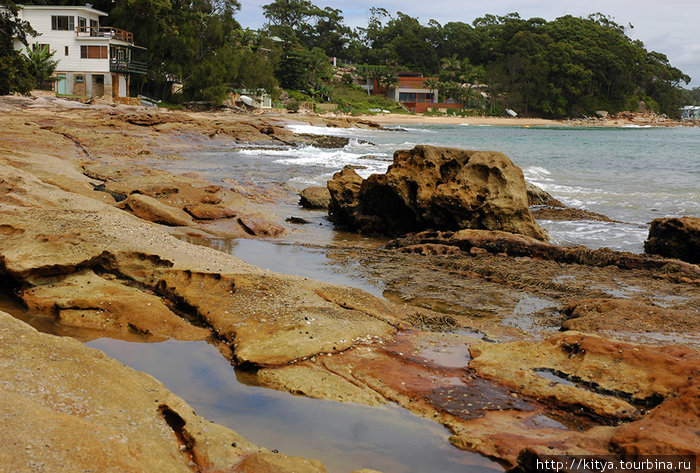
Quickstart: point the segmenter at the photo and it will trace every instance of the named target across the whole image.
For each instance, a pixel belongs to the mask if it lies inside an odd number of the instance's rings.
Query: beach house
[[[690,106],[685,106],[680,108],[681,116],[681,120],[700,120],[700,106],[692,106],[688,105]]]
[[[146,73],[145,63],[137,60],[144,49],[135,45],[133,33],[127,31],[100,25],[100,19],[108,14],[94,8],[89,4],[81,6],[20,5],[19,18],[28,22],[41,35],[30,39],[30,47],[47,48],[54,53],[53,58],[58,61],[54,76],[53,90],[60,95],[67,95],[93,97],[128,97],[130,84],[134,75]],[[24,46],[17,40],[14,48],[20,49]]]

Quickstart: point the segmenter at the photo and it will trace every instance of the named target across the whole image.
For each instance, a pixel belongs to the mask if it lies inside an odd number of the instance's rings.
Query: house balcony
[[[147,70],[146,63],[138,61],[110,58],[110,72],[123,73],[146,74]]]
[[[101,38],[121,41],[132,44],[134,43],[134,38],[133,33],[113,27],[89,26],[78,26],[76,29],[76,34],[77,38],[90,39],[101,39]]]

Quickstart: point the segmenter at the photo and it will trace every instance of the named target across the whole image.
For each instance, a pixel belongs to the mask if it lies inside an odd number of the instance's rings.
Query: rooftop
[[[18,4],[17,6],[22,9],[29,10],[53,10],[78,11],[82,11],[95,14],[99,16],[108,16],[108,13],[95,9],[90,6],[74,6],[52,5],[26,5]]]

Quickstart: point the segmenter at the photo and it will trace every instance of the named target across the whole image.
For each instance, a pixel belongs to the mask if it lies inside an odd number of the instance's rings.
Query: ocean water
[[[202,161],[209,167],[212,175],[246,176],[255,183],[282,182],[298,190],[311,185],[322,185],[344,166],[354,165],[361,176],[385,172],[395,150],[411,148],[419,143],[468,149],[501,151],[522,169],[526,179],[538,185],[569,206],[601,213],[624,223],[611,223],[587,221],[539,221],[555,243],[567,245],[580,244],[593,248],[605,247],[641,253],[648,233],[648,224],[653,218],[691,215],[700,217],[700,128],[622,127],[614,128],[554,127],[511,127],[452,125],[402,125],[388,131],[326,128],[300,124],[289,124],[290,128],[299,133],[328,134],[350,137],[350,143],[342,149],[320,149],[309,146],[291,149],[257,149],[231,148],[201,152],[197,171],[203,172]]]

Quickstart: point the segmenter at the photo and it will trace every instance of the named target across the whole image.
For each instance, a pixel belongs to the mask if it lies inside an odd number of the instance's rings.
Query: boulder
[[[678,259],[691,263],[696,264],[700,263],[700,218],[694,217],[682,217],[680,218],[664,218],[654,219],[651,223],[648,238],[644,245],[645,252],[649,254],[655,254]]]
[[[328,186],[331,196],[329,215],[335,223],[363,233],[396,235],[428,229],[442,230],[477,229],[502,230],[543,240],[547,239],[546,233],[539,227],[529,210],[524,178],[521,170],[501,153],[490,151],[473,151],[420,145],[411,150],[400,150],[395,153],[393,163],[385,174],[374,174],[364,181],[353,170],[347,169],[335,174]]]
[[[312,209],[327,209],[330,202],[330,192],[326,187],[314,186],[303,189],[299,194],[300,198],[299,203],[302,207]]]
[[[238,214],[234,210],[220,205],[208,203],[197,203],[199,204],[190,205],[185,207],[185,211],[194,217],[201,220],[211,220],[234,217]]]
[[[548,193],[539,187],[529,182],[526,182],[526,189],[528,201],[529,206],[539,205],[543,205],[551,207],[560,207],[562,208],[566,206],[558,200],[553,197]]]
[[[140,218],[157,223],[172,226],[187,226],[192,224],[193,222],[189,215],[181,209],[166,204],[153,197],[140,194],[131,194],[126,200],[120,203],[119,207],[128,211]]]

